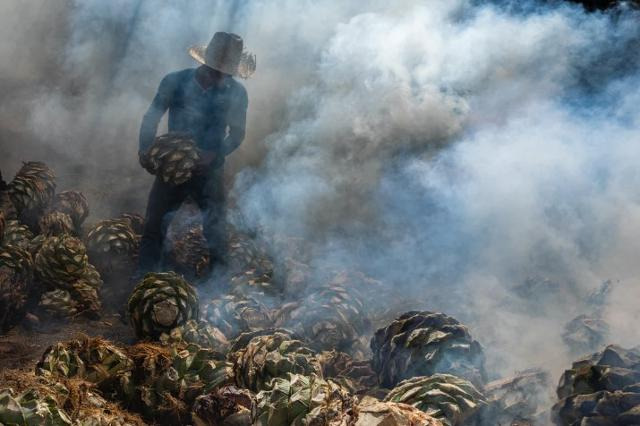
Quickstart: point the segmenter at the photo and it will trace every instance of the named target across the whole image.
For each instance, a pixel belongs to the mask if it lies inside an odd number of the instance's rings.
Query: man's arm
[[[248,106],[248,97],[245,89],[242,87],[240,92],[230,108],[227,117],[227,123],[229,130],[227,137],[224,139],[223,144],[222,151],[225,156],[236,150],[245,138],[246,120],[246,114]]]
[[[143,118],[140,130],[139,139],[139,154],[142,155],[147,152],[153,143],[156,135],[158,125],[162,117],[169,107],[173,91],[169,76],[165,76],[160,83],[158,90],[149,108]]]

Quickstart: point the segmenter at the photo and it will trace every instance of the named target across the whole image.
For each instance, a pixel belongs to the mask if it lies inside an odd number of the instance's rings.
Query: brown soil
[[[123,323],[120,316],[114,313],[104,314],[100,320],[92,320],[81,318],[64,321],[52,321],[48,319],[41,318],[37,321],[27,319],[20,325],[12,329],[6,334],[0,336],[0,372],[10,369],[33,369],[47,347],[59,341],[63,341],[76,337],[80,334],[84,334],[95,337],[99,336],[109,340],[127,345],[134,343],[135,339],[132,331],[128,324]]]

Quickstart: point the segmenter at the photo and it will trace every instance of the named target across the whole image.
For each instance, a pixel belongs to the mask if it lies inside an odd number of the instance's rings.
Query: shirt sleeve
[[[228,155],[236,149],[241,143],[244,140],[246,127],[246,119],[248,104],[248,96],[244,87],[240,86],[240,89],[235,97],[229,109],[227,117],[227,124],[229,128],[229,132],[223,143],[223,147],[224,155]]]
[[[140,130],[139,139],[139,152],[146,152],[152,145],[156,135],[158,125],[162,117],[169,107],[173,93],[173,85],[171,81],[170,75],[166,75],[162,80],[155,96],[151,104],[143,118]]]

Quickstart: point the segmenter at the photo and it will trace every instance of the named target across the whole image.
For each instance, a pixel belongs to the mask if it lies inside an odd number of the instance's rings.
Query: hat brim
[[[216,63],[218,64],[211,63],[206,60],[205,52],[207,47],[199,45],[190,47],[188,50],[189,55],[195,60],[201,64],[229,75],[236,76],[246,79],[250,77],[255,72],[256,66],[256,56],[248,52],[243,52],[241,58],[237,67],[233,67],[226,64]]]

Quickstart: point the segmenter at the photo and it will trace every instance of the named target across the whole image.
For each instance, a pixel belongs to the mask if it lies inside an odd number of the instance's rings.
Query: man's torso
[[[195,78],[195,69],[187,69],[167,75],[170,83],[168,127],[169,131],[184,132],[191,133],[199,147],[206,150],[217,151],[221,149],[221,145],[226,135],[229,111],[233,108],[234,102],[240,102],[245,88],[230,77],[226,78],[218,85],[203,89]]]

